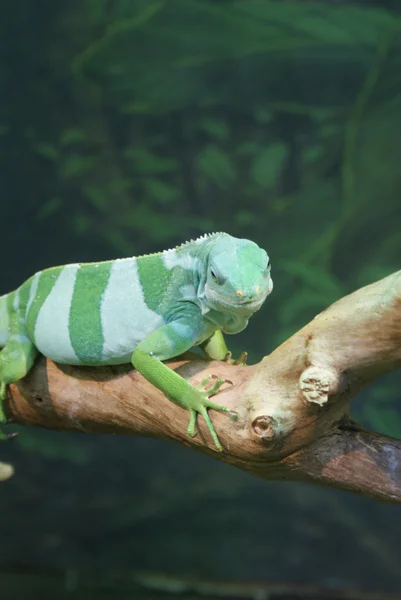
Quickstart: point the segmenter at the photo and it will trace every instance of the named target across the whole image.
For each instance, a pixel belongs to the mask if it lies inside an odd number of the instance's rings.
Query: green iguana
[[[160,253],[96,263],[71,264],[46,269],[35,274],[15,291],[0,297],[0,373],[0,422],[6,422],[3,406],[7,384],[16,382],[27,374],[39,353],[59,363],[92,366],[131,363],[149,381],[175,403],[188,410],[190,415],[188,434],[194,436],[197,412],[203,415],[218,451],[222,448],[208,414],[208,409],[230,412],[229,408],[214,403],[209,398],[219,390],[224,380],[218,379],[211,388],[207,388],[211,375],[196,388],[161,362],[179,355],[199,344],[210,358],[222,360],[230,356],[221,333],[234,334],[243,330],[252,314],[260,308],[273,287],[269,257],[265,251],[249,240],[235,238],[225,233],[212,233]]]

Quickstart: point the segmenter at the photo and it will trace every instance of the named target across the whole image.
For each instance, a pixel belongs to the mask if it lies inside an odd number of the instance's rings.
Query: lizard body
[[[236,334],[245,328],[251,315],[259,309],[272,289],[269,258],[266,253],[253,242],[232,237],[224,232],[206,235],[170,250],[143,256],[92,263],[72,264],[46,269],[35,274],[15,291],[0,297],[0,373],[0,406],[5,397],[7,384],[16,382],[27,374],[39,353],[61,364],[98,366],[130,363],[171,400],[190,411],[188,433],[194,436],[197,413],[201,413],[206,421],[216,447],[220,450],[221,446],[207,412],[209,408],[229,412],[229,408],[213,403],[209,397],[217,391],[224,381],[218,380],[211,389],[206,389],[206,381],[196,388],[160,362],[178,356],[192,347],[202,345],[210,358],[224,359],[228,351],[221,333]],[[1,408],[0,422],[6,422]]]

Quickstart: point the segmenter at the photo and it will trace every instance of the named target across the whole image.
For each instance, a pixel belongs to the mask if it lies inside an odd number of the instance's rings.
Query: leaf
[[[344,114],[355,99],[368,72],[379,42],[400,24],[400,19],[393,11],[362,6],[338,6],[337,2],[326,2],[323,9],[318,2],[263,0],[232,1],[228,11],[226,2],[183,0],[148,2],[138,5],[137,1],[121,0],[107,4],[102,25],[95,27],[91,41],[74,62],[74,70],[96,84],[109,105],[125,110],[150,114],[163,114],[188,107],[227,105],[245,106],[257,96],[254,114],[261,105],[271,110],[288,110],[308,114],[331,107]],[[345,85],[334,85],[333,73],[343,81]],[[238,68],[231,68],[235,60]]]
[[[288,147],[282,142],[276,142],[266,148],[254,158],[251,164],[250,171],[251,179],[261,187],[267,189],[272,188],[276,183],[281,174],[284,163],[288,154]]]
[[[144,114],[144,115],[153,113],[153,107],[149,104],[145,102],[125,102],[121,108],[121,112],[128,114],[132,113],[135,114]]]
[[[378,264],[370,264],[368,263],[361,268],[356,275],[356,286],[361,287],[369,284],[379,280],[391,274],[395,269]]]
[[[129,190],[134,187],[134,183],[132,179],[125,177],[115,177],[110,181],[108,186],[109,192],[112,196],[120,194]]]
[[[134,251],[132,239],[132,228],[130,228],[130,232],[128,233],[122,231],[122,228],[117,228],[115,225],[112,227],[107,226],[103,228],[101,232],[101,236],[105,243],[111,247],[120,256],[129,256],[133,255]]]
[[[244,14],[252,15],[260,23],[275,23],[278,30],[292,32],[292,36],[301,36],[307,41],[321,41],[327,44],[348,45],[367,44],[376,45],[379,36],[395,26],[396,19],[391,12],[384,9],[349,5],[332,7],[325,5],[323,9],[318,3],[289,1],[277,2],[273,0],[247,0],[247,2],[235,2],[232,8],[242,10]]]
[[[317,159],[321,158],[324,153],[324,146],[319,144],[315,144],[307,147],[302,151],[302,159],[304,163],[314,163]]]
[[[178,189],[171,185],[161,180],[157,179],[151,179],[149,178],[144,181],[144,186],[146,190],[150,197],[158,201],[162,204],[167,204],[178,198],[179,194]]]
[[[60,210],[62,205],[62,201],[59,197],[55,197],[42,204],[36,214],[36,218],[38,221],[42,221],[53,215]]]
[[[166,218],[166,212],[152,210],[148,202],[135,205],[129,213],[121,216],[121,227],[129,230],[129,235],[132,236],[133,232],[137,231],[142,235],[144,231],[151,232],[152,241],[163,243],[172,236],[180,238],[184,228],[183,219],[178,218],[178,215],[173,218]]]
[[[106,212],[109,207],[108,199],[106,194],[103,189],[93,186],[84,186],[84,193],[92,205],[100,212]]]
[[[255,118],[260,122],[265,124],[269,124],[273,119],[274,115],[273,111],[265,109],[260,109],[256,111]]]
[[[259,152],[261,147],[260,143],[257,142],[252,140],[246,140],[248,141],[242,142],[236,147],[236,153],[240,156],[250,156],[254,155]]]
[[[78,235],[84,235],[89,231],[92,229],[92,222],[90,218],[83,214],[76,214],[74,220],[74,227]]]
[[[257,219],[256,215],[253,212],[245,210],[240,210],[235,213],[235,219],[238,225],[242,227],[251,226],[249,225],[254,225]]]
[[[301,290],[286,300],[279,310],[279,320],[281,324],[287,326],[290,324],[301,326],[311,318],[326,308],[328,304],[326,295],[315,291],[315,290],[307,289],[309,290]],[[296,326],[292,332],[295,332]]]
[[[201,120],[201,128],[212,137],[219,141],[226,141],[229,135],[229,130],[228,123],[221,119],[205,118]]]
[[[134,163],[134,168],[137,173],[144,174],[169,173],[176,170],[178,167],[178,162],[176,159],[163,157],[153,153],[144,147],[132,147],[124,150],[123,152],[123,156]]]
[[[85,141],[87,136],[84,130],[77,128],[70,128],[72,129],[67,129],[62,132],[60,136],[60,144],[63,146],[67,146],[79,142]]]
[[[46,158],[52,161],[57,161],[59,157],[59,152],[56,146],[50,143],[46,142],[39,142],[34,144],[34,148],[37,153]]]
[[[72,154],[65,158],[60,170],[61,176],[66,179],[78,176],[85,172],[89,171],[95,164],[97,160],[97,156],[86,156],[78,154]]]
[[[286,260],[280,262],[280,267],[285,272],[300,280],[306,286],[311,290],[310,293],[317,293],[325,298],[325,302],[331,302],[344,295],[345,291],[343,287],[337,279],[332,274],[321,268],[315,265],[310,265],[294,261]]]
[[[217,185],[222,190],[228,189],[236,179],[236,173],[229,155],[218,147],[213,145],[208,145],[200,152],[196,160],[196,165],[198,169],[206,179],[211,181]]]

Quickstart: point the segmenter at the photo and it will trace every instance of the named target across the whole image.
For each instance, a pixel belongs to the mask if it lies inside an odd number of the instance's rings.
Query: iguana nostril
[[[242,290],[238,289],[236,292],[236,295],[239,297],[243,297],[243,293]]]

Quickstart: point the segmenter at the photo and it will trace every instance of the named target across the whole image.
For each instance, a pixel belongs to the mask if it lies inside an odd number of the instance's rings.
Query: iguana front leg
[[[187,433],[194,437],[197,413],[201,414],[206,422],[216,448],[221,451],[222,447],[208,413],[208,409],[226,412],[232,412],[228,407],[213,403],[209,397],[216,394],[225,380],[217,379],[212,387],[207,389],[211,376],[204,379],[199,386],[195,387],[165,365],[161,361],[180,355],[195,345],[197,341],[203,334],[205,327],[200,316],[191,314],[177,319],[161,327],[153,332],[138,345],[132,356],[132,364],[144,377],[164,393],[172,401],[189,411],[190,417]]]
[[[216,330],[211,337],[201,344],[201,346],[207,356],[212,359],[224,361],[234,365],[245,365],[247,358],[247,352],[242,352],[238,359],[232,359],[232,355],[227,346],[223,335],[220,330]]]

